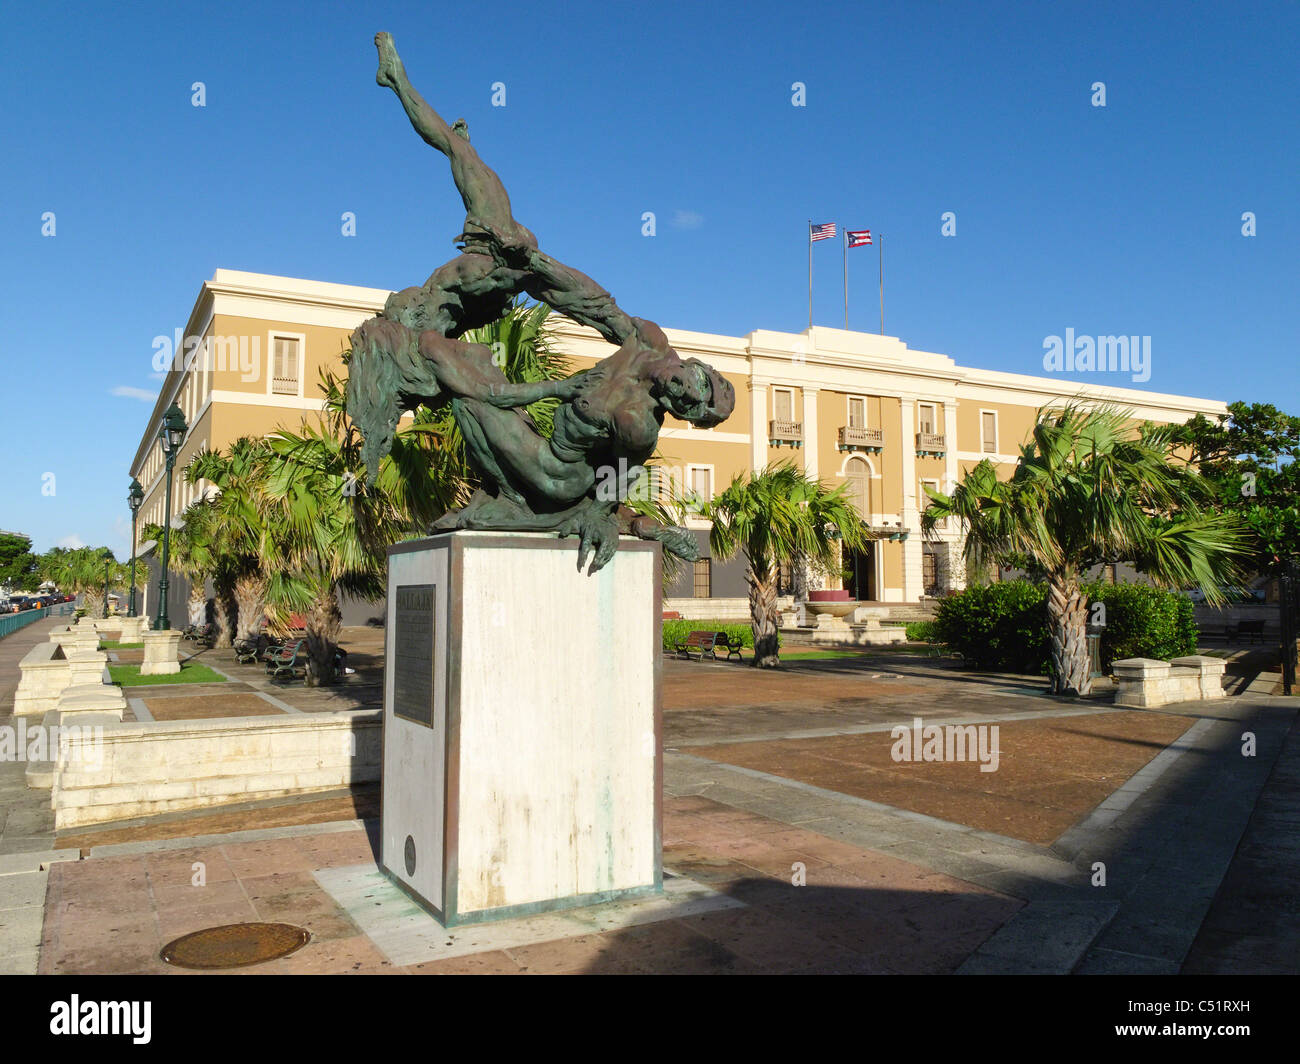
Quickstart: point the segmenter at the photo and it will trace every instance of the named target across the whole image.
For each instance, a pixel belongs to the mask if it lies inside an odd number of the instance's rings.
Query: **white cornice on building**
[[[1111,403],[1130,410],[1139,418],[1180,423],[1197,413],[1216,415],[1227,411],[1223,401],[1159,393],[1084,381],[1009,373],[960,366],[948,355],[911,349],[897,337],[815,326],[797,334],[758,329],[741,338],[665,327],[669,341],[685,357],[698,357],[756,387],[802,387],[909,400],[1001,403],[1038,408],[1074,401]],[[350,330],[383,308],[389,290],[217,268],[211,280],[204,281],[183,335],[206,336],[216,315],[251,318],[279,323]],[[601,359],[615,350],[599,333],[556,314],[551,319],[561,350],[570,357]],[[161,416],[183,385],[185,370],[172,369],[163,385],[132,464],[135,473],[156,441]],[[297,406],[280,398],[273,404],[236,392],[222,392],[218,401]]]

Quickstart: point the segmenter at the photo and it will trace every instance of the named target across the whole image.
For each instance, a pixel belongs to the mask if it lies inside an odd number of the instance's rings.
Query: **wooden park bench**
[[[744,660],[741,651],[744,645],[739,641],[731,642],[724,632],[697,630],[690,632],[685,642],[678,642],[675,647],[676,653],[689,659],[693,651],[697,654],[696,660],[703,661],[706,654],[713,660],[718,661],[716,650],[725,649],[728,661],[734,656],[738,660]]]
[[[273,682],[280,679],[290,680],[306,674],[306,639],[292,642],[279,647],[269,648],[264,655],[266,670]]]
[[[262,655],[260,639],[247,639],[237,642],[234,646],[234,650],[236,662],[242,664],[254,664]]]

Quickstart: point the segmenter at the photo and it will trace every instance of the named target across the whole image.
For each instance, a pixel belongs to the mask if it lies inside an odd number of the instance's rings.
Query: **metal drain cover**
[[[278,923],[240,923],[209,928],[186,935],[167,944],[160,953],[161,960],[175,966],[192,969],[224,969],[248,966],[287,956],[309,942],[310,932],[294,925]]]

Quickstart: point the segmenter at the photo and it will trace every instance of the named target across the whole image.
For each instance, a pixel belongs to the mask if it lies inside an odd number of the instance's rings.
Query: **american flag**
[[[872,244],[871,230],[846,230],[847,247],[855,247]]]
[[[816,241],[835,238],[836,234],[836,226],[833,222],[820,224],[810,225],[810,241]]]

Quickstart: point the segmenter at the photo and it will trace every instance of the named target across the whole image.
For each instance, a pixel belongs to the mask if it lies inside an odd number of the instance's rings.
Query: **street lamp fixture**
[[[136,529],[138,512],[143,502],[144,494],[142,487],[137,479],[133,478],[129,489],[128,503],[132,516],[130,580],[128,617],[133,618],[137,616],[135,579],[136,575]]]
[[[159,606],[154,626],[155,630],[167,630],[170,626],[167,611],[167,599],[169,560],[169,544],[171,521],[173,467],[184,441],[188,427],[182,410],[174,401],[163,416],[159,437],[165,459],[166,475],[166,489],[163,534],[163,548],[159,589]]]

